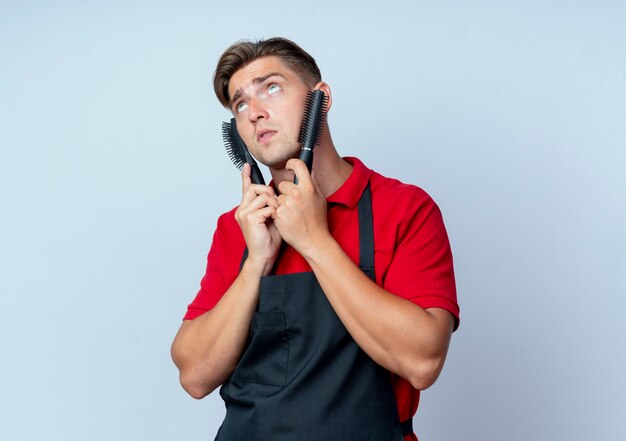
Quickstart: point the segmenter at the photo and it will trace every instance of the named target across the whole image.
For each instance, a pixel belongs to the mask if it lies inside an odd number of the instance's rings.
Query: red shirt
[[[354,166],[352,173],[342,186],[327,199],[329,231],[345,252],[358,265],[359,260],[358,219],[357,203],[368,181],[371,187],[375,251],[375,271],[377,284],[392,293],[408,300],[423,308],[436,307],[446,309],[456,317],[455,330],[459,320],[459,308],[457,302],[451,250],[441,214],[437,206],[427,193],[418,187],[385,177],[365,167],[361,161],[355,158],[343,158]],[[184,319],[193,319],[213,308],[238,275],[240,263],[245,247],[245,242],[239,226],[234,218],[235,208],[219,217],[207,261],[207,269],[197,296],[189,306]],[[415,414],[419,401],[419,391],[413,388],[408,381],[396,375],[391,375],[401,422],[407,420]],[[305,259],[290,246],[286,246],[278,257],[275,269],[275,275],[312,271]]]

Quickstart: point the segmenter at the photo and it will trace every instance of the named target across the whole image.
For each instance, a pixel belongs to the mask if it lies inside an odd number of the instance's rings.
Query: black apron
[[[236,369],[219,391],[227,406],[225,419],[216,437],[216,441],[401,441],[404,434],[412,433],[411,420],[400,424],[389,372],[374,362],[353,340],[329,303],[313,272],[266,276],[261,279],[258,308],[254,314],[247,346]],[[374,281],[374,250],[371,198],[369,183],[359,201],[360,268]]]

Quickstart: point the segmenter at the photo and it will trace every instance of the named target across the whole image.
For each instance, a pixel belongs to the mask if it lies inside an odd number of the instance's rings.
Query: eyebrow
[[[281,77],[285,79],[287,78],[282,74],[278,72],[271,72],[267,74],[260,77],[254,78],[252,81],[253,84],[257,84],[262,83],[268,79],[274,76],[276,76]],[[237,89],[234,93],[232,98],[230,101],[231,105],[242,96],[243,93],[241,89]]]

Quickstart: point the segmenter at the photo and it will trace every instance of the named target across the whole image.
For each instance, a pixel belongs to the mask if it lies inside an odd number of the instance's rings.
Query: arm
[[[203,398],[224,382],[234,370],[242,354],[249,331],[251,320],[258,301],[258,290],[261,277],[269,273],[276,257],[281,241],[280,235],[271,221],[276,206],[275,195],[271,187],[250,184],[250,166],[245,166],[242,173],[243,183],[243,194],[241,203],[235,215],[244,235],[248,248],[248,256],[238,276],[214,308],[194,320],[184,321],[175,338],[171,348],[172,357],[180,373],[180,380],[183,387],[193,398]]]
[[[425,389],[435,381],[444,363],[454,323],[453,316],[446,310],[435,308],[426,310],[381,288],[368,278],[348,257],[330,234],[327,227],[325,201],[319,189],[311,179],[305,167],[296,160],[287,164],[288,168],[293,168],[299,180],[298,186],[288,182],[280,183],[279,207],[276,213],[275,222],[284,240],[291,244],[308,261],[335,311],[359,346],[380,365],[408,380],[416,389]]]
[[[330,235],[302,254],[310,264],[335,311],[359,346],[378,364],[408,380],[415,389],[425,389],[434,383],[443,367],[454,323],[454,319],[448,311],[438,308],[424,309],[379,287],[361,271],[343,251]]]
[[[233,372],[242,353],[249,330],[251,319],[258,300],[258,288],[260,276],[247,260],[238,277],[213,309],[193,320],[184,320],[173,342],[171,352],[174,363],[178,366],[181,385],[194,398],[202,398],[221,385]]]

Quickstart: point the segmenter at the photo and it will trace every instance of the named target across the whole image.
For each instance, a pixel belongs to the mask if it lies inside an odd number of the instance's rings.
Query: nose
[[[248,111],[248,115],[251,123],[255,124],[258,120],[263,119],[267,119],[269,115],[268,114],[264,104],[263,100],[252,98],[248,104],[249,108]]]

